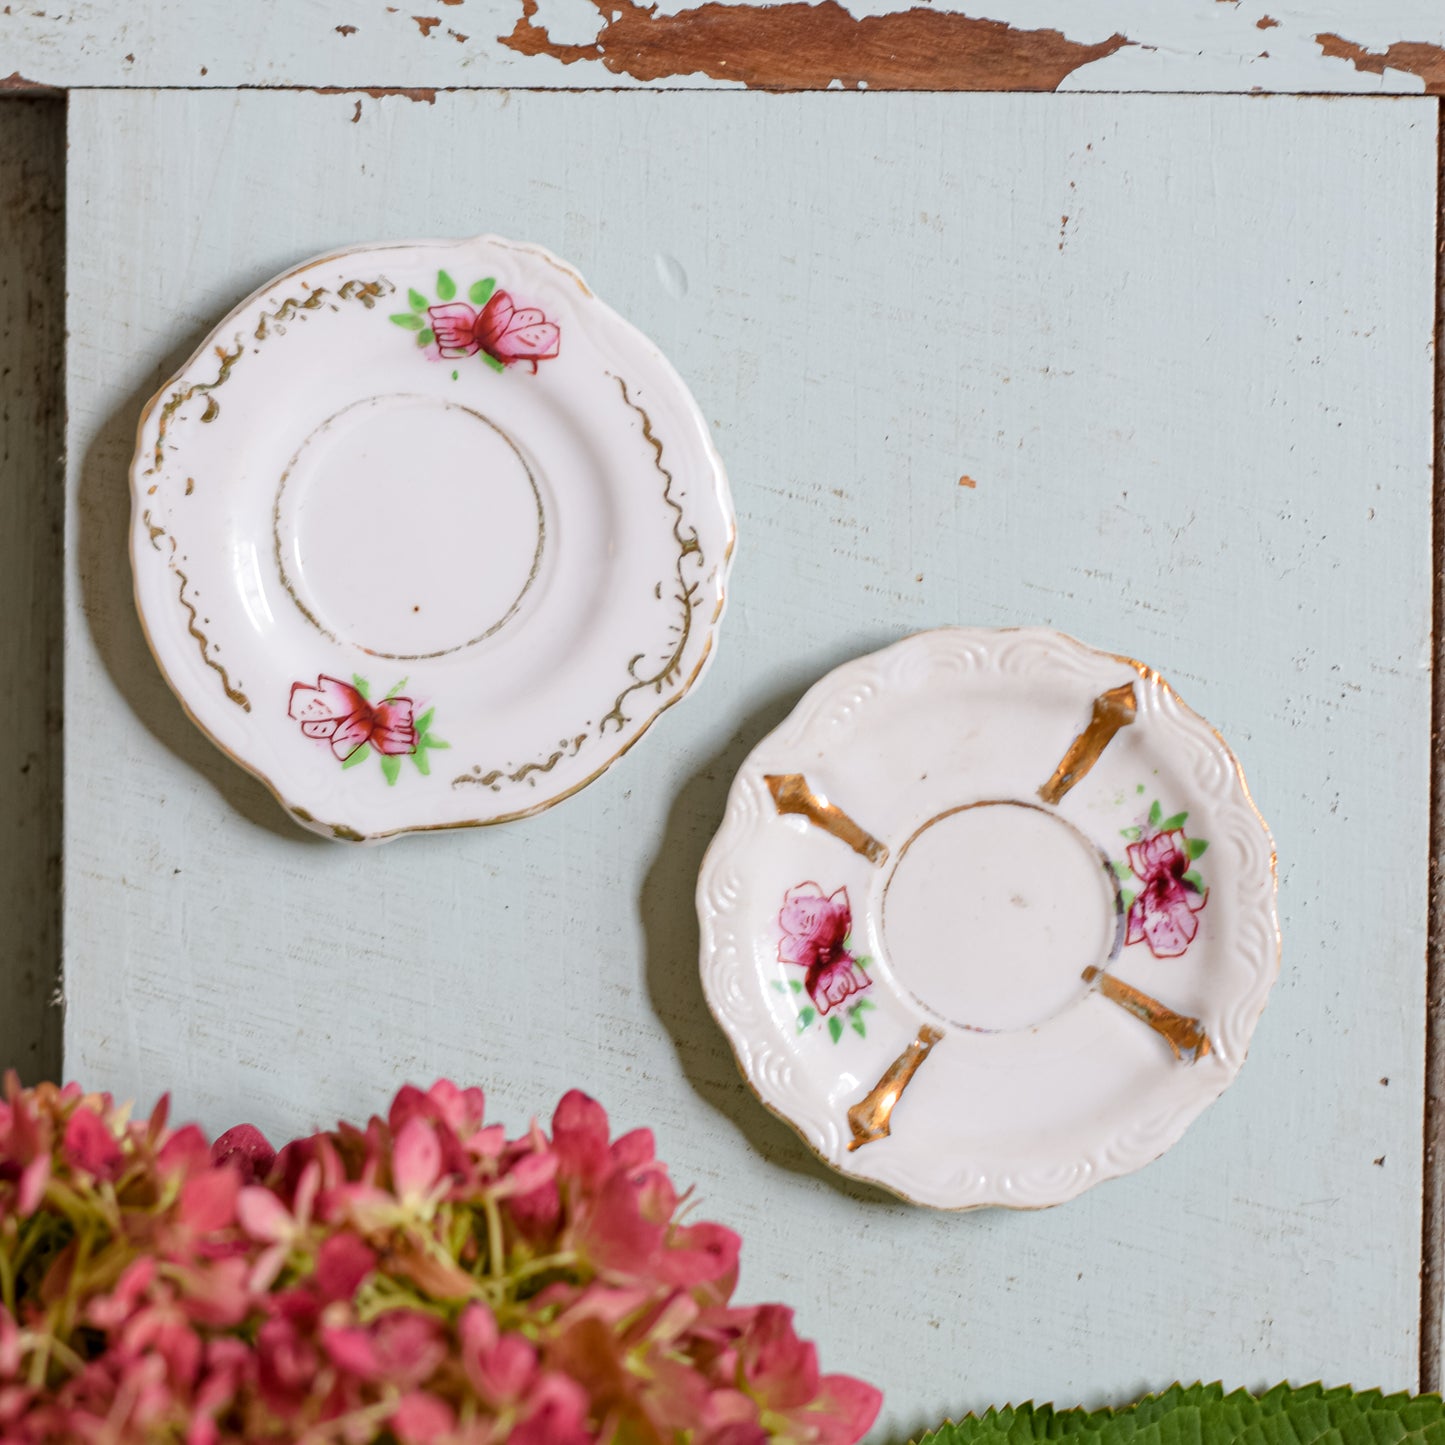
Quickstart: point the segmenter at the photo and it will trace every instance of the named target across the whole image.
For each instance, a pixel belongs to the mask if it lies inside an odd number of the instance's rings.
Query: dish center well
[[[483,414],[446,400],[416,395],[387,395],[362,400],[329,417],[302,443],[280,480],[274,512],[275,556],[283,584],[302,613],[329,638],[383,656],[409,660],[444,655],[488,638],[511,620],[541,567],[546,519],[535,478],[518,448],[503,430]]]
[[[1033,804],[1010,801],[986,801],[944,811],[922,825],[905,844],[883,889],[882,934],[888,962],[896,978],[925,1008],[957,1027],[993,1032],[1026,1029],[1045,1022],[1089,992],[1081,973],[1087,966],[1106,967],[1116,947],[1121,917],[1117,884],[1103,855],[1081,832],[1057,814]]]

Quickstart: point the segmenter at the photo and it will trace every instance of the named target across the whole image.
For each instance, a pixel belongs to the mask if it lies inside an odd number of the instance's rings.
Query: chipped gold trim
[[[1190,1066],[1213,1051],[1213,1046],[1201,1022],[1195,1018],[1178,1014],[1147,994],[1112,975],[1092,966],[1083,970],[1082,977],[1087,984],[1097,982],[1099,993],[1153,1029],[1168,1044],[1176,1059]]]
[[[447,648],[419,654],[386,652],[340,638],[322,622],[301,598],[287,569],[281,535],[283,498],[287,483],[302,453],[314,437],[352,410],[375,403],[377,397],[368,397],[351,403],[318,425],[299,446],[282,473],[272,508],[273,556],[282,587],[306,620],[331,642],[341,647],[354,647],[365,654],[391,660],[424,661],[453,655],[477,644],[496,634],[512,620],[539,574],[547,533],[546,515],[537,481],[527,460],[508,433],[481,412],[457,402],[444,401],[443,405],[466,413],[493,430],[510,448],[521,465],[532,492],[537,514],[538,536],[529,572],[519,592],[504,614],[487,629],[464,641]]]
[[[846,1112],[852,1136],[846,1148],[852,1152],[870,1143],[890,1136],[892,1113],[918,1069],[944,1035],[941,1030],[925,1023],[905,1049],[889,1066],[872,1090]]]
[[[1120,730],[1134,723],[1137,707],[1133,684],[1129,683],[1110,689],[1094,699],[1090,721],[1084,730],[1076,736],[1048,781],[1038,789],[1038,797],[1047,804],[1057,804],[1092,769],[1105,749]]]
[[[889,856],[888,846],[869,833],[840,808],[810,788],[804,775],[795,773],[779,775],[769,774],[763,777],[779,814],[793,814],[802,816],[819,828],[837,838],[874,865],[881,867],[887,863]]]

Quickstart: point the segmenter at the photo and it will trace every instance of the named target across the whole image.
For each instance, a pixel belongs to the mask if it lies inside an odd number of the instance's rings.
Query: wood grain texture
[[[61,819],[61,535],[63,494],[64,194],[65,109],[62,101],[0,98],[0,618],[0,670],[9,700],[5,747],[0,762],[0,916],[6,921],[0,956],[0,1070],[14,1066],[27,1082],[57,1075],[60,1066],[61,1016],[54,997],[59,983],[59,858]]]
[[[1436,109],[1434,103],[993,97],[439,94],[434,105],[328,97],[176,93],[73,96],[70,192],[70,523],[66,909],[68,1074],[146,1100],[171,1085],[179,1112],[218,1127],[249,1117],[276,1134],[377,1107],[400,1080],[448,1074],[486,1086],[499,1116],[519,1125],[575,1082],[606,1102],[620,1126],[651,1123],[678,1179],[745,1236],[743,1297],[790,1299],[829,1367],[869,1374],[890,1396],[880,1439],[943,1414],[1006,1399],[1117,1400],[1184,1375],[1258,1387],[1285,1376],[1407,1387],[1417,1378],[1430,678],[1431,337]],[[548,244],[658,342],[695,389],[729,467],[739,511],[739,558],[715,671],[614,770],[566,805],[514,827],[357,850],[312,840],[191,728],[148,657],[130,602],[125,472],[140,404],[239,296],[300,258],[350,241],[489,229]],[[700,997],[691,888],[736,765],[824,669],[918,628],[947,622],[1050,624],[1157,665],[1236,747],[1280,848],[1285,972],[1240,1080],[1161,1162],[1055,1212],[951,1217],[915,1210],[836,1180],[746,1092]],[[137,176],[164,192],[164,207],[136,204]]]
[[[902,0],[701,0],[607,3],[602,0],[435,0],[400,7],[363,0],[298,5],[288,0],[71,0],[62,6],[0,5],[0,85],[415,88],[494,87],[609,88],[618,85],[921,89],[1413,93],[1438,87],[1445,63],[1445,10],[1434,0],[1379,0],[1368,7],[1342,0],[962,0],[921,5]]]

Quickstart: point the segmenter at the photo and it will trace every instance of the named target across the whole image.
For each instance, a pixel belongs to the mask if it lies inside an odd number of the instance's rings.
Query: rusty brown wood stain
[[[1445,95],[1445,47],[1425,42],[1401,41],[1393,43],[1381,52],[1375,52],[1333,33],[1321,33],[1313,37],[1325,56],[1348,59],[1358,71],[1383,75],[1387,68],[1404,71],[1419,76],[1424,82],[1426,94]]]
[[[510,34],[497,37],[506,47],[526,55],[547,55],[566,64],[600,60],[609,71],[645,81],[698,73],[764,90],[825,89],[835,80],[848,88],[941,91],[1053,91],[1074,69],[1111,55],[1130,42],[1120,33],[1094,44],[1072,41],[1056,30],[1019,30],[1002,22],[916,8],[896,13],[855,18],[835,0],[769,5],[709,2],[671,16],[629,0],[591,0],[603,22],[595,41],[586,45],[555,42],[537,19],[538,0],[522,0],[522,14]]]

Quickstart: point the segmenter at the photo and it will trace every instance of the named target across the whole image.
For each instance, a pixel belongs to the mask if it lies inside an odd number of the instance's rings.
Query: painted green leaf
[[[921,1438],[920,1445],[1138,1445],[1347,1445],[1434,1445],[1445,1431],[1445,1406],[1439,1396],[1386,1395],[1377,1390],[1359,1392],[1314,1384],[1292,1389],[1282,1384],[1258,1397],[1241,1390],[1226,1394],[1220,1384],[1173,1387],[1128,1407],[1091,1412],[1030,1405],[989,1410],[986,1414],[948,1423]]]
[[[850,1012],[850,1025],[853,1031],[861,1037],[866,1037],[866,1025],[856,1010]]]
[[[453,370],[451,374],[451,378],[453,381],[457,381],[459,377],[459,371]]]
[[[409,680],[408,676],[403,678],[391,687],[385,695],[383,700],[388,701],[398,696]]]
[[[503,362],[483,351],[480,356],[484,363],[499,373],[503,372],[505,369]]]
[[[485,305],[490,298],[496,286],[495,278],[488,277],[475,283],[469,288],[469,298],[473,305],[480,307]]]
[[[1110,864],[1116,876],[1122,879],[1132,876],[1132,869],[1127,862],[1115,861]]]
[[[787,986],[781,981],[777,980],[772,980],[771,987],[776,991],[782,993],[787,993]]]
[[[1123,837],[1130,842],[1138,841],[1142,835],[1142,830],[1136,826],[1132,826],[1120,830]]]
[[[1186,851],[1190,860],[1197,859],[1207,851],[1209,844],[1206,840],[1197,838],[1186,839]]]
[[[364,743],[342,763],[342,769],[345,770],[358,765],[365,761],[370,754],[370,746]]]
[[[439,270],[436,281],[436,290],[438,299],[444,302],[449,302],[453,300],[456,294],[456,284],[445,270]]]
[[[841,1019],[836,1014],[828,1018],[828,1028],[831,1039],[835,1044],[840,1041],[843,1030],[843,1024]]]
[[[1197,870],[1191,870],[1183,875],[1183,882],[1192,887],[1197,891],[1201,893],[1205,892],[1205,886],[1201,876]]]
[[[1181,811],[1166,819],[1160,826],[1162,831],[1172,831],[1183,827],[1188,817],[1187,811]]]
[[[434,707],[429,707],[414,723],[418,736],[425,734],[429,729],[434,717]]]
[[[431,328],[427,327],[417,333],[417,345],[420,347],[430,346],[435,339],[435,335]]]
[[[394,786],[401,774],[401,757],[393,755],[384,755],[381,759],[381,765],[383,773],[389,786]]]
[[[1141,784],[1137,785],[1136,790],[1136,794],[1143,794],[1145,790],[1145,785]]]
[[[792,979],[788,981],[788,986],[793,993],[799,993],[803,991],[804,984],[800,980]]]
[[[1152,804],[1149,812],[1148,819],[1150,826],[1158,828],[1162,820],[1162,807],[1157,799]]]
[[[810,1007],[804,1007],[800,1012],[798,1016],[798,1032],[801,1033],[811,1024],[816,1017],[816,1012],[814,1008]]]
[[[859,1011],[869,1009],[873,1009],[875,1006],[870,999],[864,998],[857,1001],[855,1008]]]
[[[1137,895],[1133,890],[1121,890],[1121,897],[1122,905],[1125,911],[1132,907]]]
[[[370,686],[368,680],[357,674],[353,674],[352,683],[356,691],[365,699],[369,700],[370,696]]]
[[[872,960],[866,956],[857,956],[854,960],[857,966],[866,973],[871,966]]]
[[[430,775],[431,767],[429,757],[424,749],[419,749],[409,755],[412,761],[422,775]]]
[[[421,739],[421,746],[429,749],[444,750],[450,748],[450,743],[439,739],[429,733],[425,737]]]
[[[420,313],[426,310],[428,306],[427,299],[414,289],[410,289],[408,293],[408,298],[409,304],[414,312]]]
[[[419,330],[423,327],[424,323],[421,317],[412,313],[398,313],[391,315],[389,319],[395,324],[409,330]]]

